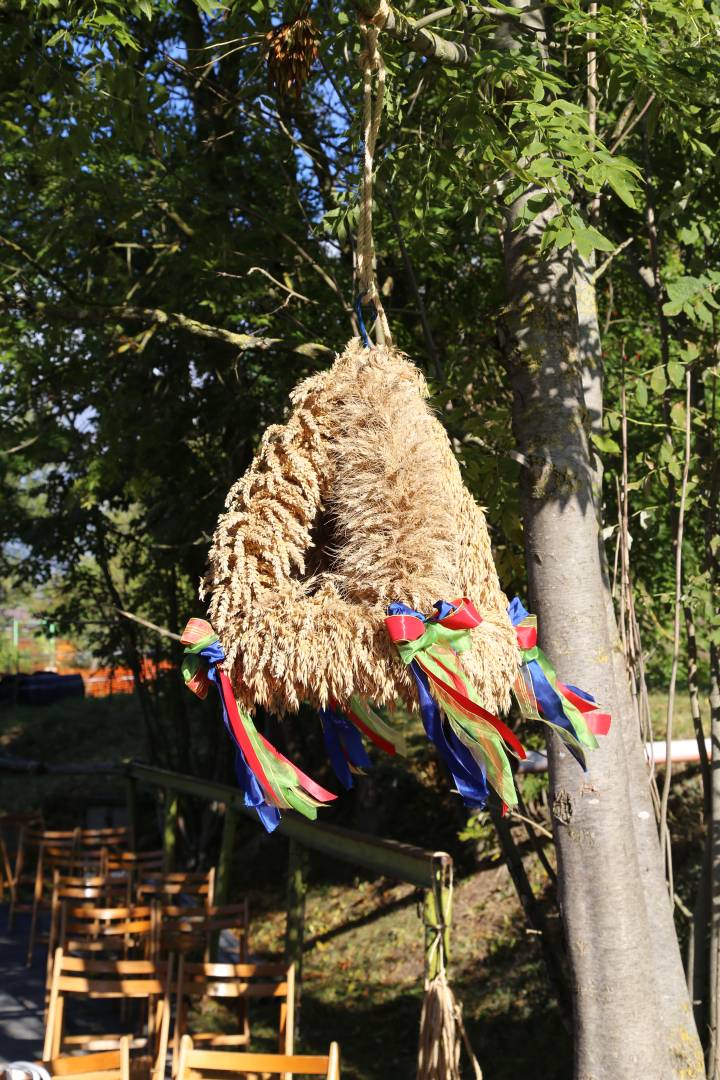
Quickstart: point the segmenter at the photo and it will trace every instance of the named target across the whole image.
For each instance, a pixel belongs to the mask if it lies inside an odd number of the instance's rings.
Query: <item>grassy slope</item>
[[[0,706],[0,754],[57,763],[66,762],[115,762],[134,756],[145,757],[142,721],[134,695],[117,695],[109,698],[69,700],[44,707]],[[71,816],[75,822],[80,807],[89,802],[124,798],[123,781],[112,781],[106,776],[64,777],[4,774],[0,783],[0,810],[24,810],[42,807],[48,819],[62,825]]]

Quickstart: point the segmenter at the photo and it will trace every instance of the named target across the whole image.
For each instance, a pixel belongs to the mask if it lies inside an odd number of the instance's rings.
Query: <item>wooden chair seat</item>
[[[131,1073],[130,1056],[130,1039],[126,1036],[122,1036],[118,1049],[107,1051],[77,1055],[67,1055],[38,1063],[53,1077],[72,1077],[81,1080],[130,1080]]]
[[[338,1044],[333,1042],[327,1055],[266,1054],[260,1053],[218,1051],[195,1049],[191,1036],[185,1035],[181,1042],[177,1080],[221,1080],[232,1077],[236,1080],[241,1077],[267,1076],[300,1077],[319,1076],[329,1080],[340,1080],[340,1056]]]

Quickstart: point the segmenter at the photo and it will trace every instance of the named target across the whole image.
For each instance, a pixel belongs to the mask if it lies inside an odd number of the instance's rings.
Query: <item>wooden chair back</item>
[[[38,934],[38,917],[41,910],[52,910],[53,885],[57,876],[102,876],[104,856],[101,851],[83,851],[75,845],[57,845],[44,842],[40,846],[36,866],[34,893],[26,963],[31,964],[35,946],[38,941],[49,939]]]
[[[32,911],[32,901],[28,903],[22,901],[21,895],[23,886],[28,886],[33,896],[37,876],[36,869],[40,851],[44,843],[73,848],[77,842],[77,830],[46,830],[40,822],[33,821],[22,825],[19,830],[13,873],[13,884],[11,888],[11,899],[9,915],[9,928],[12,929],[15,916],[18,912]]]
[[[65,1031],[66,1005],[71,1000],[117,1000],[120,1004],[138,998],[147,1005],[147,1034],[136,1030],[133,1034],[133,1045],[147,1046],[151,1054],[153,1080],[162,1080],[165,1070],[169,1037],[170,1011],[170,987],[172,976],[172,959],[165,965],[146,960],[113,960],[68,956],[59,948],[55,951],[43,1055],[44,1060],[56,1060],[64,1046],[82,1046],[89,1050],[115,1048],[122,1036],[111,1034],[81,1034],[67,1035]]]
[[[108,875],[124,875],[129,879],[131,888],[130,897],[135,900],[135,892],[138,882],[149,876],[154,876],[162,874],[164,863],[164,853],[162,849],[144,852],[124,851],[107,851],[105,868]]]
[[[53,1079],[71,1077],[75,1080],[130,1080],[130,1036],[125,1036],[120,1039],[119,1049],[79,1055],[64,1056],[40,1063]]]
[[[195,1049],[191,1036],[185,1035],[181,1042],[177,1080],[218,1080],[229,1077],[236,1078],[261,1075],[282,1075],[287,1078],[317,1076],[323,1077],[327,1080],[340,1080],[340,1055],[338,1043],[332,1042],[327,1055],[297,1055],[218,1051]]]
[[[176,995],[175,1024],[173,1043],[173,1076],[179,1065],[180,1040],[187,1032],[187,1017],[189,1004],[202,999],[223,999],[236,1005],[238,1031],[232,1033],[210,1032],[193,1033],[193,1040],[212,1047],[248,1046],[250,1035],[247,1007],[249,1000],[272,999],[279,1003],[278,1043],[281,1053],[292,1054],[294,1047],[295,968],[293,964],[276,963],[191,963],[182,954],[179,959]]]
[[[135,958],[154,959],[157,934],[157,912],[155,906],[140,906],[102,907],[65,900],[61,905],[59,939],[57,943],[63,950],[64,954],[81,955],[104,954],[110,956],[121,955],[123,959],[131,959],[134,953],[139,955]]]
[[[159,948],[161,956],[171,953],[209,962],[212,948],[219,935],[224,931],[231,931],[238,941],[238,959],[246,962],[248,958],[249,911],[247,900],[239,904],[216,906],[188,906],[164,904],[159,907]]]
[[[50,919],[47,962],[46,967],[46,1002],[49,994],[52,971],[52,962],[55,950],[60,943],[60,921],[63,902],[73,902],[77,905],[91,905],[95,902],[104,906],[128,906],[130,897],[130,882],[128,878],[121,875],[111,877],[102,875],[93,877],[71,876],[62,876],[57,869],[54,874],[50,908]]]
[[[211,868],[208,872],[175,872],[155,874],[147,873],[136,884],[136,896],[139,903],[154,899],[166,903],[177,903],[181,897],[200,899],[208,906],[214,903],[215,869]]]
[[[130,841],[129,830],[124,826],[118,826],[94,829],[80,829],[79,844],[86,848],[105,849],[109,851],[120,852],[127,850]]]

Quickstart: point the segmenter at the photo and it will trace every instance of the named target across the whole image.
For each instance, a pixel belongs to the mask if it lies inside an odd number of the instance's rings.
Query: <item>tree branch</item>
[[[0,298],[0,305],[9,308],[16,306],[41,317],[54,318],[71,324],[86,325],[102,324],[114,319],[145,324],[165,326],[208,339],[220,341],[243,351],[253,349],[266,351],[272,349],[296,353],[314,359],[334,356],[334,350],[327,346],[316,342],[293,343],[277,338],[254,336],[203,323],[181,313],[167,312],[157,308],[146,308],[129,305],[115,305],[104,307],[76,306],[70,307],[59,304],[33,301],[28,298],[13,295]]]
[[[363,18],[374,21],[380,29],[413,51],[444,64],[456,66],[466,66],[472,59],[476,51],[462,44],[450,42],[426,28],[417,26],[415,21],[404,16],[395,7],[389,7],[385,20],[377,18],[380,8],[380,0],[355,0],[357,9]]]

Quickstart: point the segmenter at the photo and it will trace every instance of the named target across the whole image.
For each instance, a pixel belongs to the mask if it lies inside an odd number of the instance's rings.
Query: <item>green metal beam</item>
[[[427,889],[434,887],[436,862],[451,864],[451,857],[443,852],[435,853],[395,841],[378,839],[369,835],[320,822],[311,822],[289,811],[283,815],[278,831],[308,848],[325,853],[353,865],[365,867],[383,875]],[[131,761],[127,767],[127,774],[140,782],[220,802],[257,821],[255,813],[244,805],[242,793],[236,788]]]

